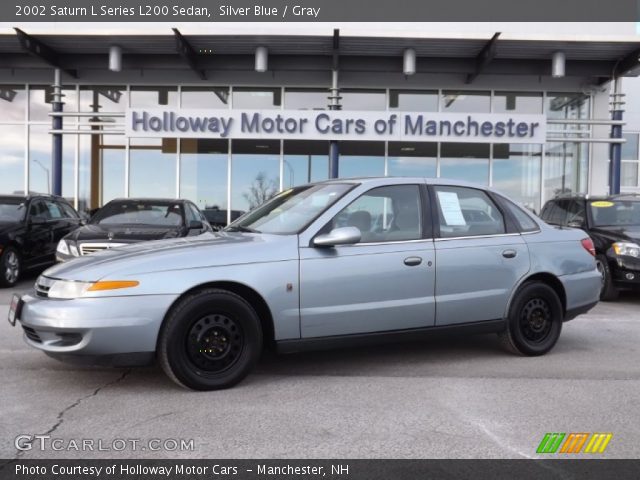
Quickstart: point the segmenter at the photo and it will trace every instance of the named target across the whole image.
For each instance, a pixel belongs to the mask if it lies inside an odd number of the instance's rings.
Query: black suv
[[[67,201],[60,197],[34,194],[29,196],[9,195],[0,195],[0,286],[7,287],[15,285],[25,270],[47,266],[55,262],[56,247],[61,238],[77,228],[81,222],[79,215]]]
[[[596,262],[603,279],[601,300],[613,300],[617,298],[619,290],[640,287],[640,196],[629,194],[597,197],[585,196],[570,196],[557,198],[547,202],[539,215],[547,224],[569,227],[580,228],[590,235],[594,243],[596,251]]]

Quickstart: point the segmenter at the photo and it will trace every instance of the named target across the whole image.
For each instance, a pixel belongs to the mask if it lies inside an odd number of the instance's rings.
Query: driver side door
[[[300,313],[302,338],[357,334],[412,329],[433,326],[435,322],[435,305],[434,301],[435,283],[434,247],[428,215],[425,211],[426,189],[417,184],[401,184],[373,188],[363,194],[336,215],[319,233],[328,233],[331,229],[347,226],[357,227],[362,234],[359,243],[328,247],[300,246]]]

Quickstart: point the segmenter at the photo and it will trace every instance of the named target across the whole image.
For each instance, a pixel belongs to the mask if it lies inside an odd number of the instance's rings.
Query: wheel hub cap
[[[187,351],[189,359],[200,369],[210,372],[219,372],[225,370],[237,360],[242,350],[244,341],[242,332],[237,322],[228,316],[220,314],[211,314],[203,317],[194,322],[188,333],[187,340]]]
[[[550,333],[552,325],[552,317],[551,310],[547,302],[541,298],[536,298],[528,301],[523,307],[521,317],[521,322],[522,332],[526,340],[536,343],[544,341]]]
[[[19,261],[17,255],[11,251],[7,253],[6,264],[5,278],[8,282],[12,283],[16,281],[19,275]]]

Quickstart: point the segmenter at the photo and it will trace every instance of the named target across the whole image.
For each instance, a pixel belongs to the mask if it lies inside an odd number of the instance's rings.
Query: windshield
[[[92,219],[90,223],[104,225],[142,225],[168,227],[177,227],[183,225],[183,220],[182,207],[176,203],[130,202],[111,202],[98,211]]]
[[[0,200],[0,222],[14,222],[21,221],[24,216],[24,204],[22,200],[5,200]]]
[[[349,190],[354,186],[350,184],[335,183],[304,186],[286,190],[229,225],[225,230],[231,231],[235,230],[260,233],[287,234],[297,233],[333,204]]]
[[[640,225],[640,201],[628,200],[610,200],[605,201],[596,201],[590,202],[590,208],[593,220],[594,226],[627,226]]]

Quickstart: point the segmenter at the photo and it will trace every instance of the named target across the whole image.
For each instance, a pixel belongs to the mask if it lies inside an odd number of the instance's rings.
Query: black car
[[[227,226],[227,217],[228,211],[217,208],[205,208],[202,212],[212,227],[217,228],[221,228]],[[236,210],[231,210],[230,214],[232,223],[234,221],[245,213],[244,211]]]
[[[622,194],[613,196],[591,197],[577,196],[557,198],[546,203],[540,214],[541,218],[549,224],[583,229],[592,238],[596,251],[596,262],[603,279],[601,300],[613,300],[617,298],[620,289],[640,288],[640,195]]]
[[[59,242],[55,257],[60,261],[65,261],[102,250],[137,242],[191,236],[213,231],[211,227],[196,205],[187,200],[155,199],[146,199],[129,198],[112,200],[97,211],[85,225],[66,236]]]
[[[0,286],[6,287],[15,285],[24,271],[50,265],[55,262],[56,245],[66,235],[77,228],[81,223],[80,217],[71,205],[63,198],[49,195],[30,195],[26,196],[12,195],[1,195],[0,200]]]

